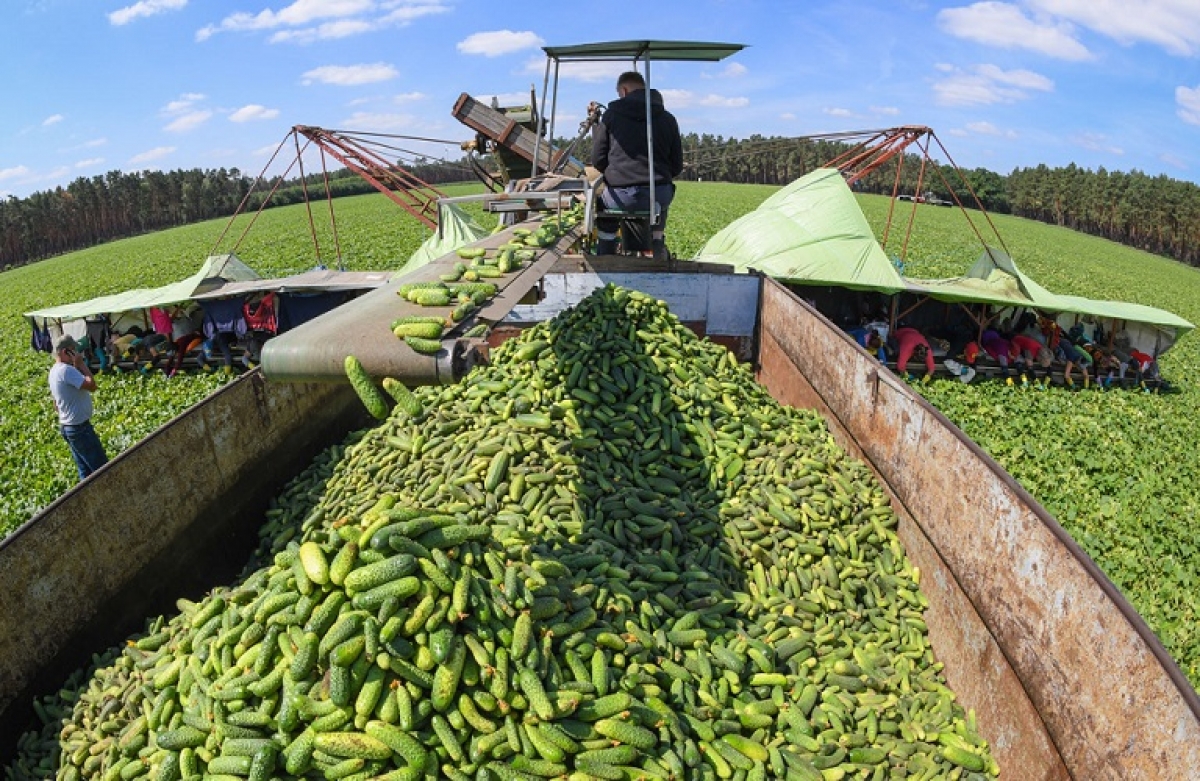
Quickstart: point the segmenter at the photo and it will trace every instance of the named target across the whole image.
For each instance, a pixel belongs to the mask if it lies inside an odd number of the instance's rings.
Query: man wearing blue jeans
[[[606,187],[601,193],[604,208],[625,211],[649,211],[652,185],[656,212],[652,219],[651,247],[656,258],[668,258],[664,235],[668,209],[675,192],[674,180],[683,170],[682,142],[677,121],[664,107],[661,96],[656,90],[651,90],[650,111],[654,150],[649,150],[647,139],[646,82],[639,72],[631,71],[620,75],[617,85],[618,99],[609,103],[593,134],[592,165],[603,173]],[[614,254],[620,219],[605,216],[602,210],[596,217],[598,240],[595,253],[601,255]],[[650,162],[653,156],[654,182],[650,182]],[[645,248],[625,246],[626,251]]]
[[[92,393],[98,388],[93,376],[73,337],[67,335],[60,338],[55,345],[56,360],[49,373],[49,385],[59,419],[62,435],[68,444],[77,467],[80,480],[85,478],[108,461],[100,440],[92,425],[93,404]]]

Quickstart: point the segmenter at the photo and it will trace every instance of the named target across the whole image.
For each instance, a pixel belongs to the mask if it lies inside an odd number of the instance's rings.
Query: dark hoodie
[[[624,97],[610,102],[595,130],[593,138],[592,165],[604,174],[605,181],[613,188],[649,184],[649,162],[647,151],[644,90],[635,90]],[[683,166],[681,138],[677,122],[673,115],[664,108],[662,98],[657,90],[651,90],[651,114],[653,126],[655,180],[660,183],[669,183],[682,172]]]

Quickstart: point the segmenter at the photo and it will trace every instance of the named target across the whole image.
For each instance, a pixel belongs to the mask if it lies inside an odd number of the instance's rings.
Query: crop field
[[[1059,519],[1145,617],[1194,683],[1200,682],[1198,558],[1190,523],[1200,506],[1193,489],[1200,479],[1193,451],[1200,438],[1195,379],[1200,363],[1196,337],[1190,334],[1162,360],[1164,373],[1181,391],[1163,396],[1124,391],[1024,390],[991,383],[969,385],[944,380],[918,389],[987,450]],[[51,359],[30,349],[24,311],[128,289],[165,284],[189,276],[208,253],[230,251],[250,220],[241,218],[218,247],[225,221],[206,223],[109,244],[4,273],[0,278],[0,455],[4,479],[0,495],[0,533],[7,534],[75,483],[74,468],[56,427],[44,375]],[[1200,323],[1200,272],[1170,261],[1052,226],[995,216],[997,227],[1021,268],[1054,292],[1118,299],[1158,306]],[[223,378],[201,375],[174,378],[109,375],[101,378],[95,423],[112,457],[219,386]],[[342,262],[350,270],[399,269],[428,232],[380,195],[341,199],[336,205]],[[776,191],[767,186],[682,183],[671,214],[668,241],[677,256],[689,257],[717,230]],[[235,247],[237,255],[266,277],[304,271],[318,262],[302,205],[264,212]],[[907,258],[908,274],[933,277],[963,273],[981,250],[959,210],[920,206]],[[337,264],[325,207],[313,207],[325,264]],[[876,230],[881,232],[888,203],[883,197],[862,196],[860,202]]]

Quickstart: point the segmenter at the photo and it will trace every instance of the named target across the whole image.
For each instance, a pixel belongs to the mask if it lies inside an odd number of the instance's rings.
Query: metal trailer
[[[1195,691],[1137,613],[1056,521],[1005,471],[933,408],[792,292],[768,278],[703,265],[685,272],[649,261],[605,261],[571,253],[568,238],[544,253],[496,297],[506,309],[488,342],[469,345],[476,360],[485,360],[488,346],[578,301],[599,285],[614,282],[659,296],[691,327],[751,361],[762,384],[782,403],[821,409],[840,443],[872,467],[893,499],[906,551],[922,571],[931,644],[963,706],[977,710],[979,726],[1008,778],[1189,778],[1200,765],[1200,704]],[[370,346],[366,331],[379,331],[406,304],[385,288],[274,340],[277,357],[217,392],[114,460],[0,544],[0,730],[5,754],[30,715],[31,695],[56,688],[69,671],[87,663],[93,651],[119,642],[148,615],[171,611],[177,596],[195,597],[232,577],[254,547],[254,531],[271,496],[319,450],[367,421],[347,384],[330,382],[337,356],[330,339],[352,349]],[[448,359],[466,352],[454,339],[445,354],[416,361],[372,354],[371,372],[404,372],[414,382],[451,382],[469,367]],[[542,290],[536,301],[517,290]]]

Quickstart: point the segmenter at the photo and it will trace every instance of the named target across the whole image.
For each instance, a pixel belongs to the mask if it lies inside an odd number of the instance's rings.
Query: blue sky
[[[462,141],[473,135],[449,115],[459,92],[515,103],[543,81],[543,46],[636,38],[671,38],[745,43],[749,48],[720,64],[663,63],[652,66],[652,78],[685,130],[731,136],[805,134],[915,124],[932,126],[957,164],[1005,172],[1041,163],[1144,172],[1200,182],[1200,1],[1187,0],[1031,0],[939,3],[898,0],[773,2],[718,0],[586,3],[444,0],[117,0],[8,0],[0,30],[0,67],[8,76],[0,101],[0,194],[21,197],[115,170],[235,167],[255,176],[294,124]],[[606,63],[565,70],[560,88],[558,130],[574,131],[589,100],[610,101],[617,67]],[[412,144],[406,147],[433,157],[458,157],[456,144]]]

